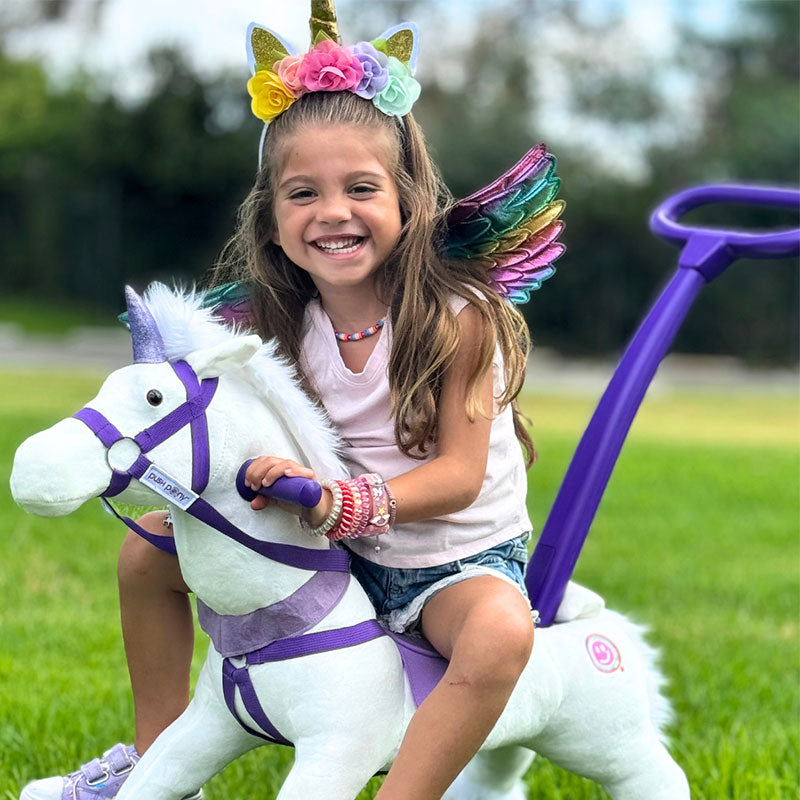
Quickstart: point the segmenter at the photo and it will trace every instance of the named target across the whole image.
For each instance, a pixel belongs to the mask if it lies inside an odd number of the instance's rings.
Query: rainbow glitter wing
[[[237,281],[224,284],[208,289],[196,291],[196,296],[200,299],[202,308],[209,309],[228,324],[248,328],[252,327],[252,317],[250,307],[250,294],[245,281]],[[118,320],[127,326],[129,325],[128,312],[126,311],[118,315]]]
[[[253,324],[250,307],[250,289],[244,281],[237,281],[219,285],[201,292],[203,308],[213,308],[215,315],[221,317],[228,324],[249,327]]]
[[[448,233],[445,245],[446,252],[454,257],[481,260],[488,272],[491,285],[501,295],[517,305],[530,300],[530,292],[540,288],[542,282],[556,273],[553,263],[565,250],[565,246],[557,240],[565,225],[559,218],[565,206],[564,200],[555,200],[561,181],[556,175],[556,160],[541,143],[528,152],[517,164],[491,184],[455,204],[447,218]]]

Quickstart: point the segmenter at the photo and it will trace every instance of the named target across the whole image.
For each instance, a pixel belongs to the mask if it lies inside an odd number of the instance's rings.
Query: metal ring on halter
[[[106,463],[113,472],[127,473],[142,454],[141,446],[132,437],[124,436],[113,443],[106,449],[105,455]],[[125,455],[123,450],[130,450],[130,454]]]

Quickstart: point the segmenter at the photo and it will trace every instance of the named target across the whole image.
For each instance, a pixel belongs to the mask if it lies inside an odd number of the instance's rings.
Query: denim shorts
[[[466,558],[436,566],[421,568],[400,568],[383,566],[370,561],[350,551],[351,561],[351,571],[359,581],[372,601],[379,616],[390,617],[411,604],[417,598],[430,590],[435,584],[442,583],[444,588],[452,576],[467,577],[466,573],[485,574],[487,570],[495,570],[517,585],[527,597],[524,579],[525,566],[528,560],[527,544],[531,534],[527,533]],[[417,615],[407,622],[414,622]]]

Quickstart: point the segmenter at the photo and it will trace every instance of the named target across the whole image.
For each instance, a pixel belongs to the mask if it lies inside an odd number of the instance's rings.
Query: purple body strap
[[[336,571],[320,571],[315,573],[300,588],[284,599],[246,614],[236,615],[219,614],[197,598],[198,619],[202,628],[210,637],[216,650],[224,657],[242,655],[264,647],[279,639],[303,634],[321,622],[337,605],[346,591],[350,581],[350,574]]]
[[[423,638],[417,635],[409,634],[400,634],[390,631],[386,633],[393,639],[399,651],[415,703],[418,708],[442,678],[448,666],[449,662]]]
[[[260,664],[290,659],[357,645],[387,634],[376,619],[369,619],[353,626],[305,634],[301,636],[282,639],[246,655],[247,665]]]
[[[311,655],[361,644],[387,634],[376,619],[370,619],[349,627],[317,632],[283,639],[246,655],[246,665],[237,669],[227,657],[223,663],[223,693],[228,707],[231,713],[244,730],[260,738],[286,745],[292,745],[271,723],[258,699],[248,671],[249,666]],[[244,723],[236,710],[234,701],[236,688],[239,688],[244,705],[250,715],[267,735],[257,732]]]
[[[292,746],[292,743],[283,736],[270,721],[259,701],[246,666],[239,668],[235,667],[229,659],[224,659],[222,667],[222,679],[223,695],[230,712],[234,718],[244,730],[252,735],[269,742]],[[235,708],[235,692],[238,687],[241,694],[242,700],[249,714],[267,735],[261,733],[248,726],[241,718]]]

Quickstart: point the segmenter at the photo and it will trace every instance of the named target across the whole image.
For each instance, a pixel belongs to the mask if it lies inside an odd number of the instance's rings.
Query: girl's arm
[[[486,470],[493,405],[493,382],[491,369],[483,376],[479,391],[480,410],[472,421],[468,418],[466,407],[468,381],[476,366],[484,333],[484,325],[481,314],[469,303],[457,316],[460,332],[460,343],[454,360],[444,377],[440,401],[438,454],[434,459],[388,481],[389,486],[397,502],[397,523],[410,522],[433,518],[460,510],[472,504],[479,495]]]
[[[397,522],[403,523],[433,518],[461,510],[472,504],[479,495],[485,474],[488,455],[491,420],[488,415],[493,411],[493,382],[491,369],[483,376],[478,395],[480,410],[471,422],[466,411],[467,385],[478,361],[484,326],[481,314],[469,303],[457,316],[460,332],[460,341],[454,360],[444,376],[440,400],[438,455],[430,461],[389,480],[388,484],[397,502]],[[280,476],[287,475],[315,478],[311,470],[293,461],[270,456],[254,459],[246,473],[246,480],[251,487],[269,485]],[[328,516],[332,501],[332,494],[325,489],[319,505],[310,512],[303,512],[315,527]],[[258,510],[273,502],[259,494],[250,504]],[[296,514],[300,508],[285,505]]]

